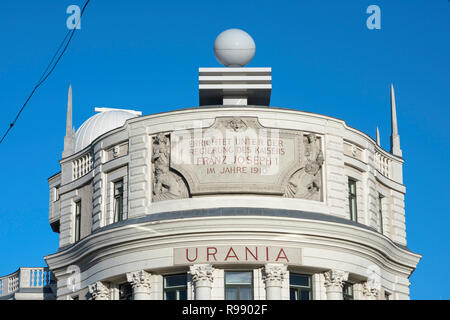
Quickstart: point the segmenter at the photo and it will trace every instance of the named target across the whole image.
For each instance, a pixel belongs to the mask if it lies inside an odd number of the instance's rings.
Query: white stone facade
[[[50,224],[60,235],[59,251],[45,258],[57,278],[57,299],[118,299],[119,284],[133,283],[132,296],[136,299],[164,299],[164,275],[187,273],[187,299],[225,299],[224,276],[226,270],[245,270],[253,272],[252,283],[253,299],[290,299],[289,273],[311,275],[312,299],[343,299],[343,283],[353,283],[353,299],[409,299],[409,278],[421,257],[407,249],[406,240],[404,198],[405,194],[402,175],[403,159],[380,148],[374,140],[365,134],[346,125],[344,121],[321,115],[271,107],[216,107],[181,110],[129,119],[125,125],[97,138],[86,148],[61,160],[61,172],[49,179],[50,193]],[[321,178],[322,200],[297,199],[267,194],[214,194],[190,196],[186,198],[153,201],[152,140],[161,132],[169,134],[177,131],[212,126],[219,117],[254,117],[264,127],[313,133],[319,138],[324,159]],[[188,248],[201,250],[206,247],[227,251],[227,246],[245,251],[245,261],[238,256],[227,262],[211,249],[208,262],[178,263],[175,252]],[[123,221],[114,223],[113,186],[120,178],[123,183]],[[88,153],[92,155],[92,170],[74,180],[73,164]],[[264,262],[249,255],[255,252],[257,246],[262,253],[265,247],[284,249],[276,261]],[[348,178],[356,180],[357,222],[350,221]],[[81,200],[81,240],[75,241],[75,203]],[[67,271],[70,266],[78,267],[76,288],[68,285],[75,275]],[[287,261],[292,255],[296,256],[295,261]]]

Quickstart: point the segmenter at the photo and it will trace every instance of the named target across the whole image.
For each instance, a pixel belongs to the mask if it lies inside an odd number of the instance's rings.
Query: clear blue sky
[[[450,147],[449,139],[450,3],[446,0],[418,1],[282,1],[139,1],[91,0],[82,23],[82,28],[75,36],[68,51],[52,75],[31,100],[15,127],[0,148],[0,174],[2,185],[0,199],[0,276],[13,272],[20,266],[44,266],[43,256],[55,252],[58,245],[58,236],[52,232],[48,223],[48,191],[47,178],[60,170],[59,161],[63,147],[68,85],[73,84],[74,125],[77,129],[86,119],[94,114],[94,107],[122,107],[140,110],[147,114],[198,105],[198,67],[218,67],[212,49],[215,38],[221,31],[233,27],[242,28],[252,35],[256,43],[256,55],[248,67],[273,67],[272,105],[314,112],[345,119],[348,124],[374,137],[376,125],[380,127],[382,147],[389,149],[390,120],[389,107],[389,84],[395,84],[401,145],[405,159],[404,180],[406,187],[406,219],[408,247],[424,256],[412,278],[411,295],[413,299],[450,299],[450,283],[448,272],[450,263],[449,236],[450,219],[448,190]],[[66,33],[66,9],[70,4],[84,5],[84,0],[59,0],[21,1],[3,0],[0,12],[0,129],[2,134],[16,114]],[[366,25],[366,7],[376,3],[381,9],[381,30],[367,30]]]

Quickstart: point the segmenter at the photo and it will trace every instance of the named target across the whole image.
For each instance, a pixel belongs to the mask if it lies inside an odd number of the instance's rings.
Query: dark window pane
[[[226,280],[225,283],[228,284],[252,284],[252,272],[226,272],[225,276]]]
[[[187,300],[187,290],[183,289],[184,290],[180,290],[179,293],[179,299],[182,300]]]
[[[165,294],[165,300],[176,300],[176,291],[166,291]]]
[[[291,288],[290,291],[290,300],[297,300],[297,289]]]
[[[123,180],[114,183],[114,222],[118,222],[123,220]]]
[[[252,292],[252,288],[248,288],[242,287],[240,289],[240,295],[239,299],[242,300],[252,300],[252,296],[253,296]]]
[[[81,201],[77,201],[75,205],[75,241],[79,241],[81,237]]]
[[[226,296],[225,299],[228,300],[238,300],[238,288],[228,287],[225,292]]]
[[[302,290],[301,293],[301,300],[310,300],[310,292],[306,290]]]
[[[177,275],[172,275],[166,276],[164,277],[165,281],[165,287],[185,286],[186,286],[187,282],[187,278],[186,274],[179,274]]]
[[[306,275],[292,274],[290,274],[290,285],[293,286],[298,286],[309,287],[310,285],[309,281],[310,277],[311,276]]]
[[[132,294],[132,289],[130,284],[126,283],[124,284],[119,285],[119,300],[131,300]]]

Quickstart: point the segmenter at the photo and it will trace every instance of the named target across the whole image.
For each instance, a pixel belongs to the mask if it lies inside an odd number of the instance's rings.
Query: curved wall
[[[330,280],[323,274],[328,270],[346,270],[360,298],[364,298],[362,283],[369,279],[368,270],[375,273],[380,280],[382,288],[398,299],[409,298],[409,277],[421,257],[407,250],[404,214],[404,187],[402,183],[402,159],[384,151],[367,135],[346,125],[344,121],[321,115],[286,109],[257,107],[203,107],[151,115],[128,120],[124,126],[100,136],[87,148],[61,161],[62,172],[50,178],[50,223],[60,231],[60,251],[45,258],[58,279],[58,297],[64,298],[71,293],[67,285],[67,268],[73,264],[80,268],[80,288],[86,291],[87,286],[100,281],[112,284],[126,280],[126,273],[144,269],[152,274],[151,299],[161,299],[161,278],[164,273],[187,272],[191,264],[211,264],[215,268],[211,299],[223,299],[223,270],[243,267],[255,270],[254,299],[265,299],[263,267],[268,263],[281,263],[288,266],[286,270],[307,272],[313,275],[315,299],[325,299]],[[81,241],[75,241],[74,203],[79,200],[83,203],[93,202],[83,211],[82,222],[91,219],[90,232],[84,233]],[[224,259],[229,250],[232,245],[237,256],[271,247],[281,259],[246,259],[242,265],[240,259]],[[119,180],[124,182],[124,221],[114,223],[113,184]],[[230,155],[229,142],[245,137],[243,154],[251,158],[248,163],[219,162]],[[182,260],[184,250],[191,254],[212,246],[225,255],[217,260],[207,255],[191,263]],[[88,153],[92,154],[92,170],[75,180],[73,175],[75,162]],[[351,221],[349,198],[349,179],[355,181],[357,221]],[[214,141],[216,147],[205,163],[205,154],[195,155],[211,147],[211,137],[221,136],[222,142]],[[282,286],[282,298],[289,298],[289,284],[286,280]],[[189,298],[195,297],[191,280]],[[264,167],[273,173],[261,176]],[[231,155],[236,161],[236,143]],[[257,149],[262,136],[263,148]],[[261,154],[270,155],[262,159]],[[218,150],[224,151],[217,157]]]

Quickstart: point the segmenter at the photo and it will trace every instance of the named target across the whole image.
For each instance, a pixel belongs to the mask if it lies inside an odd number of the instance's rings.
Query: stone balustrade
[[[375,157],[376,169],[383,175],[388,178],[391,178],[391,164],[392,160],[387,157],[380,152],[376,151],[375,153]]]
[[[82,177],[91,171],[93,167],[93,161],[91,152],[89,152],[76,159],[72,162],[72,179],[74,180],[78,179]]]
[[[50,272],[48,268],[19,268],[19,270],[9,275],[0,278],[0,298],[6,296],[10,295],[18,291],[23,288],[44,288],[49,287],[53,282],[53,277]]]

